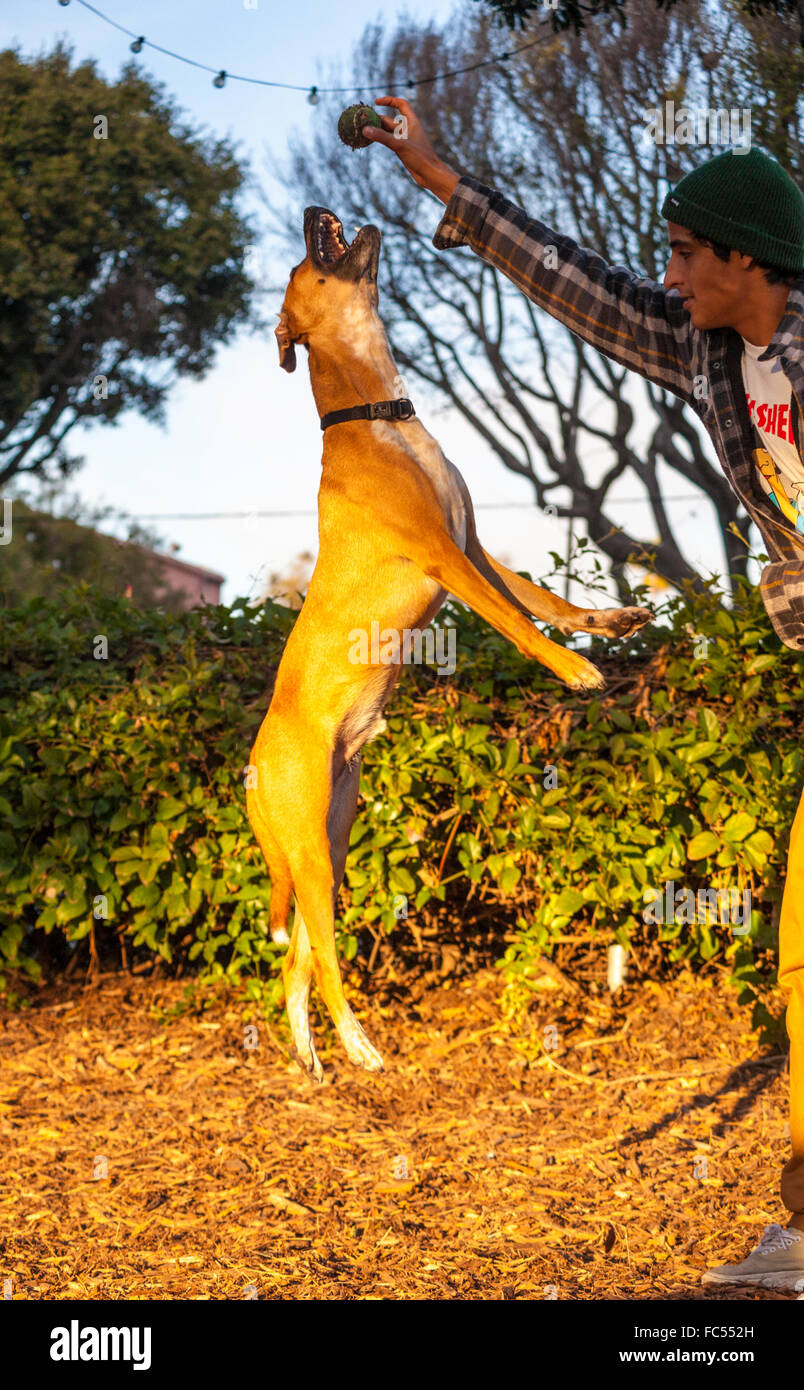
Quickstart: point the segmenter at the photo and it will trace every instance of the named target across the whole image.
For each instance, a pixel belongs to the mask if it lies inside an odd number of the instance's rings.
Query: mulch
[[[779,1173],[788,1154],[786,1057],[763,1045],[721,975],[628,984],[615,996],[568,991],[546,976],[524,1036],[501,1018],[499,976],[486,968],[465,979],[421,980],[395,989],[393,975],[370,996],[350,992],[356,1011],[387,1067],[375,1076],[353,1069],[327,1022],[315,1018],[325,1083],[315,1087],[289,1057],[285,1024],[249,1026],[242,1001],[230,988],[186,990],[186,983],[116,974],[41,990],[30,1008],[4,1017],[0,1030],[0,1124],[5,1182],[0,1201],[0,1275],[14,1299],[332,1299],[791,1300],[791,1292],[700,1287],[705,1267],[743,1259],[769,1221],[787,1221],[778,1196]],[[552,1050],[534,1055],[534,1039],[545,1037]]]

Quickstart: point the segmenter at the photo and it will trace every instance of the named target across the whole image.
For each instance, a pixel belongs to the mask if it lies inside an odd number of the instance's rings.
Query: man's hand
[[[395,116],[382,115],[382,129],[368,125],[361,128],[364,137],[374,143],[383,144],[395,152],[414,181],[420,186],[427,188],[446,204],[461,176],[437,157],[421,122],[407,101],[396,97],[386,96],[375,100],[375,104],[393,107],[399,114]]]

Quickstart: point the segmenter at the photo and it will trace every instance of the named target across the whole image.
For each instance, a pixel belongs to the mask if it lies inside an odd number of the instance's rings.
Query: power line
[[[317,103],[319,93],[338,94],[357,92],[374,89],[354,86],[344,87],[318,87],[312,84],[298,85],[272,81],[236,74],[204,64],[162,46],[126,28],[86,0],[75,0],[75,2],[133,40],[131,50],[137,54],[147,47],[198,69],[215,74],[213,85],[221,89],[227,80],[283,89],[308,92],[308,100],[313,104]],[[407,79],[402,85],[411,88],[436,82],[445,78],[460,75],[502,62],[506,62],[517,55],[544,42],[547,35],[543,34],[536,39],[488,59],[430,76]],[[57,0],[61,6],[68,6],[72,0]]]
[[[315,517],[319,514],[317,509],[297,509],[293,510],[261,510],[222,512],[176,513],[157,514],[123,513],[124,519],[130,518],[142,521],[173,521],[272,518]],[[474,510],[507,509],[544,511],[538,503],[496,502],[473,503]],[[663,497],[661,502],[680,501],[699,501],[703,499],[697,494],[687,494]],[[609,505],[624,503],[647,503],[648,498],[612,499]],[[53,520],[72,520],[72,518],[55,516],[47,518]]]
[[[155,514],[125,513],[125,517],[143,521],[174,521],[267,518],[315,517],[319,514],[317,509],[297,509],[293,510],[258,510],[244,511]],[[522,510],[545,510],[537,503],[497,502],[481,502],[473,504],[475,510],[509,509]],[[701,494],[669,495],[661,499],[663,503],[674,501],[703,501]],[[622,503],[647,503],[648,499],[644,497],[611,499],[608,505],[613,506]],[[52,518],[57,521],[63,518]]]
[[[167,513],[137,513],[120,511],[114,518],[107,519],[167,522],[262,519],[313,518],[318,516],[318,508],[305,509],[290,509]],[[543,513],[544,509],[539,503],[495,502],[474,502],[473,510],[536,510]],[[660,498],[662,502],[697,501],[705,500],[705,494],[677,494]],[[75,522],[80,525],[89,523],[76,522],[76,518],[36,512],[36,520],[56,522]],[[609,507],[621,504],[647,503],[649,499],[644,497],[608,499]]]

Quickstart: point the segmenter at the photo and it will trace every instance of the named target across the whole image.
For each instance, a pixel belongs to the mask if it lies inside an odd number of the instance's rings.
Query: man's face
[[[701,245],[688,230],[674,223],[667,223],[671,254],[664,280],[664,289],[678,291],[688,310],[694,327],[700,330],[733,326],[741,317],[745,307],[746,266],[750,259],[732,251],[728,262],[719,259],[711,248]]]

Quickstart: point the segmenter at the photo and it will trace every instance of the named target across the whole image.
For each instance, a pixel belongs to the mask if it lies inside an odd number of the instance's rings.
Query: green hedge
[[[723,957],[747,988],[774,977],[773,905],[780,897],[787,837],[801,787],[801,662],[773,635],[757,590],[743,586],[730,613],[713,592],[671,601],[658,624],[625,644],[594,642],[590,654],[611,678],[609,690],[594,697],[569,692],[472,614],[455,605],[438,616],[456,623],[459,662],[451,678],[423,666],[408,669],[387,710],[388,734],[365,747],[359,807],[348,860],[339,941],[347,960],[371,947],[370,928],[410,938],[422,921],[458,920],[468,942],[491,918],[512,1009],[526,1008],[539,958],[568,936],[630,942],[645,972]],[[244,768],[295,613],[275,605],[236,604],[178,616],[147,612],[83,586],[70,594],[5,611],[0,640],[0,960],[10,989],[65,960],[91,932],[95,950],[197,962],[206,976],[240,979],[269,1007],[281,1004],[280,954],[267,933],[270,885],[245,815]],[[752,893],[751,932],[735,934],[729,923],[645,922],[645,891],[669,881],[688,889],[737,887]],[[101,636],[109,642],[107,659],[94,658]],[[46,948],[58,937],[61,957]]]
[[[143,947],[169,961],[183,954],[216,975],[260,971],[275,978],[276,952],[267,933],[268,883],[245,817],[243,774],[252,737],[267,706],[270,677],[296,615],[281,607],[217,609],[176,616],[141,609],[83,586],[70,595],[5,611],[0,644],[0,870],[5,885],[0,920],[0,963],[38,978],[41,972],[41,933],[58,933],[70,946],[92,933],[99,946],[124,939],[131,954]],[[108,642],[107,659],[96,659],[100,637]],[[94,916],[98,897],[105,898],[106,918]]]

